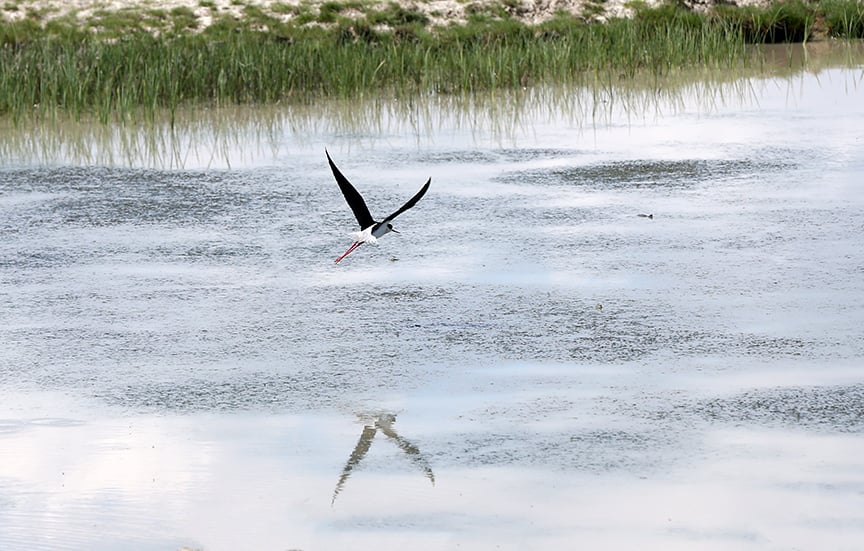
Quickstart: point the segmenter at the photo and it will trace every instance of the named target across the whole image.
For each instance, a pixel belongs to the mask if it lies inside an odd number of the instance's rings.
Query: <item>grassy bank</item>
[[[565,13],[533,26],[512,18],[505,2],[497,11],[490,3],[458,25],[432,26],[424,14],[392,4],[384,9],[357,13],[358,4],[327,2],[314,13],[295,13],[289,22],[249,5],[243,18],[218,17],[202,30],[190,9],[99,12],[84,24],[72,17],[47,20],[39,13],[0,25],[0,115],[17,117],[35,113],[43,116],[62,111],[73,115],[94,114],[103,120],[196,104],[261,103],[308,101],[321,96],[351,96],[384,92],[400,95],[423,93],[456,93],[523,86],[541,82],[568,83],[609,74],[628,76],[646,70],[660,74],[677,67],[699,64],[730,65],[746,60],[746,44],[810,40],[814,35],[847,38],[864,37],[864,4],[848,0],[824,0],[818,3],[788,2],[761,8],[719,7],[708,13],[697,13],[672,4],[657,8],[635,7],[634,17],[590,23]]]

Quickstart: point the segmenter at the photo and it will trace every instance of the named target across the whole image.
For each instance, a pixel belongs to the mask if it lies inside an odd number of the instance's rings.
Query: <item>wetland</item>
[[[854,549],[864,536],[864,337],[864,203],[860,177],[864,169],[864,56],[858,43],[830,42],[760,50],[760,64],[736,70],[700,68],[626,78],[455,94],[321,98],[314,102],[158,110],[134,123],[110,124],[76,114],[0,120],[0,513],[0,549],[522,549],[613,548],[668,549]],[[431,191],[396,225],[400,231],[334,265],[355,223],[326,165],[325,145],[348,178],[368,197],[372,212],[403,202],[431,175]]]
[[[435,8],[436,2],[403,5],[395,3],[268,3],[236,1],[228,5],[211,2],[193,7],[181,5],[168,9],[132,2],[111,8],[85,1],[84,5],[37,2],[22,6],[9,1],[0,13],[0,116],[17,121],[23,118],[94,117],[103,122],[134,122],[166,110],[239,105],[308,104],[323,99],[385,96],[468,95],[477,92],[521,89],[552,84],[587,86],[612,79],[637,79],[646,73],[661,79],[683,68],[734,69],[762,64],[747,46],[864,38],[864,4],[854,0],[794,1],[745,6],[642,2],[599,4],[589,10],[586,3],[561,3],[556,10],[542,2],[477,2],[464,5],[452,13]]]

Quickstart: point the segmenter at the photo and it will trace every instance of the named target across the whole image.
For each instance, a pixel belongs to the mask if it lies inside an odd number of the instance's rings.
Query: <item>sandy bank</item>
[[[205,28],[217,17],[227,15],[242,18],[248,9],[259,9],[268,15],[288,23],[303,10],[317,12],[323,4],[333,4],[332,0],[114,0],[11,0],[6,2],[0,13],[0,18],[11,21],[32,17],[43,21],[70,16],[85,21],[101,13],[110,12],[161,10],[167,12],[177,9],[191,10],[197,20],[197,29]],[[463,22],[469,14],[494,8],[505,10],[511,17],[530,24],[543,22],[561,11],[592,20],[601,20],[632,15],[633,0],[479,0],[469,1],[447,0],[426,0],[415,2],[400,1],[401,6],[424,13],[435,26]],[[717,0],[685,0],[686,4],[696,10],[704,10],[717,3]],[[383,9],[393,2],[387,0],[362,1],[364,9]],[[361,11],[350,7],[353,2],[344,2],[346,8],[340,15],[361,17]],[[764,4],[766,0],[738,0],[724,3],[741,5]],[[639,0],[640,4],[652,6],[659,4],[661,0]]]

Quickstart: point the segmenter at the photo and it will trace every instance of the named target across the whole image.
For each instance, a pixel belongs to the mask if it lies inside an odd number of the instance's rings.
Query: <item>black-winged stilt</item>
[[[335,260],[336,264],[362,244],[367,242],[374,243],[380,238],[390,232],[400,233],[393,228],[391,223],[397,216],[414,206],[426,193],[431,183],[430,177],[423,187],[412,198],[396,211],[379,222],[374,220],[362,197],[359,193],[339,170],[325,148],[325,153],[334,176],[348,204],[352,210],[360,227],[360,231],[351,234],[355,241],[347,251]]]

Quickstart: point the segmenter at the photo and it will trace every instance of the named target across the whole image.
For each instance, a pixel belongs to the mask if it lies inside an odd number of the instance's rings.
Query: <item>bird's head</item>
[[[387,223],[386,226],[388,231],[396,233],[401,233],[399,232],[392,227],[394,226],[390,223]]]

